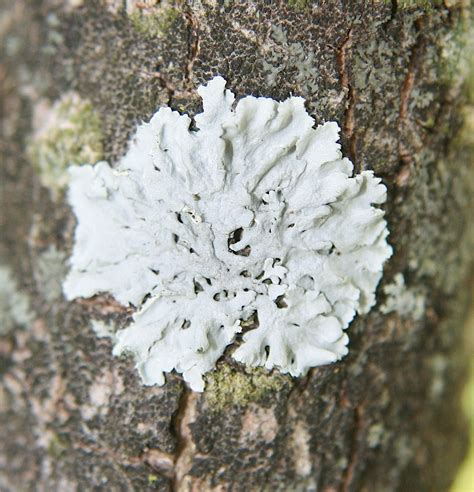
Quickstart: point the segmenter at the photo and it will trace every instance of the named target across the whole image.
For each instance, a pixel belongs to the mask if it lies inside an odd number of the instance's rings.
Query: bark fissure
[[[200,395],[184,387],[180,400],[178,409],[173,421],[173,427],[177,440],[177,444],[174,459],[174,465],[172,482],[172,488],[173,492],[185,492],[188,488],[190,478],[188,474],[192,466],[194,456],[196,452],[196,446],[190,425],[195,421],[197,414],[197,403]]]
[[[188,61],[185,72],[184,77],[185,80],[190,92],[194,91],[193,72],[193,68],[195,61],[199,55],[200,49],[200,39],[198,22],[191,8],[190,8],[185,11],[185,16],[188,23]]]
[[[349,143],[347,154],[357,166],[355,123],[355,114],[356,94],[354,86],[350,82],[349,70],[347,64],[348,50],[350,49],[353,39],[353,30],[351,26],[341,45],[337,50],[337,58],[340,83],[346,95],[346,106],[342,128],[344,136],[346,137]]]
[[[401,87],[400,96],[400,102],[398,120],[399,138],[398,151],[403,172],[403,167],[410,169],[413,163],[413,151],[408,148],[403,142],[407,137],[407,130],[411,130],[417,133],[414,123],[411,119],[409,108],[409,104],[412,92],[414,88],[416,75],[419,69],[420,58],[422,54],[425,44],[425,39],[422,32],[423,26],[423,18],[415,20],[415,26],[417,33],[417,37],[415,43],[411,49],[406,76]]]
[[[133,308],[124,306],[117,301],[110,295],[97,295],[90,298],[80,298],[75,301],[78,304],[89,310],[92,313],[96,313],[102,315],[120,314],[124,315],[128,315],[132,314],[134,310]]]
[[[184,67],[183,78],[183,88],[178,88],[176,84],[172,82],[158,69],[153,73],[145,72],[146,76],[158,79],[161,86],[166,92],[167,96],[167,104],[172,107],[174,99],[192,99],[195,95],[195,90],[193,78],[193,65],[199,54],[200,48],[200,40],[198,22],[191,8],[187,8],[183,11],[183,15],[186,20],[187,26],[187,44],[188,52],[187,56],[188,60]]]
[[[174,461],[175,460],[174,456],[169,453],[164,452],[158,449],[145,449],[142,455],[141,459],[155,471],[161,475],[168,479],[173,480],[175,476]]]
[[[350,450],[348,460],[348,464],[345,470],[342,483],[341,492],[351,492],[355,473],[355,469],[359,461],[358,450],[359,452],[359,443],[363,425],[362,420],[362,407],[359,403],[353,410],[353,431],[350,443]]]

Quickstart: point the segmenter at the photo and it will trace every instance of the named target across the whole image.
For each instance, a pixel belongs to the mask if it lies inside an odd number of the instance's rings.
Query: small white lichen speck
[[[421,320],[425,313],[425,302],[426,304],[425,294],[421,290],[413,288],[408,288],[405,283],[405,279],[402,273],[397,273],[392,282],[384,287],[384,292],[387,297],[385,303],[380,306],[380,311],[385,314],[392,312],[396,312],[402,317],[411,317],[415,320]]]
[[[101,292],[111,293],[118,301],[138,307],[132,325],[116,333],[114,352],[132,351],[145,384],[164,384],[164,372],[179,371],[196,391],[204,390],[203,374],[211,370],[229,345],[234,344],[233,358],[247,365],[274,368],[298,377],[311,367],[336,361],[347,353],[348,336],[343,331],[357,313],[367,313],[375,302],[375,289],[381,277],[383,263],[391,254],[383,211],[372,206],[386,201],[386,189],[370,170],[352,177],[353,163],[341,156],[338,125],[331,121],[313,129],[314,121],[306,112],[303,98],[291,97],[281,103],[270,98],[243,97],[234,107],[234,94],[225,88],[225,79],[217,77],[198,89],[205,110],[194,118],[197,130],[190,130],[191,119],[166,107],[159,110],[150,121],[139,126],[128,151],[115,170],[104,161],[92,166],[72,167],[69,199],[78,220],[71,270],[63,288],[68,298],[88,297]]]

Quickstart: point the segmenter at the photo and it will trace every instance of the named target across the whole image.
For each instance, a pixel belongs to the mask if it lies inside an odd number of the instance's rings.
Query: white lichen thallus
[[[145,384],[164,384],[164,373],[174,370],[183,374],[193,390],[203,391],[203,374],[213,368],[228,346],[234,344],[233,358],[245,364],[273,368],[298,377],[311,367],[336,361],[347,353],[348,338],[344,331],[357,313],[367,313],[375,302],[374,292],[382,274],[382,266],[392,251],[386,240],[388,233],[383,211],[372,206],[386,201],[386,189],[370,170],[352,177],[353,164],[340,153],[338,125],[332,121],[314,128],[314,121],[306,112],[303,98],[292,97],[280,103],[270,98],[243,97],[237,104],[220,76],[197,89],[203,100],[204,111],[195,117],[196,130],[190,130],[191,119],[166,107],[159,110],[148,123],[140,124],[128,150],[115,171],[106,163],[71,168],[69,199],[78,220],[70,272],[63,287],[68,299],[108,292],[122,303],[137,306],[132,325],[117,333],[114,352],[132,351]]]

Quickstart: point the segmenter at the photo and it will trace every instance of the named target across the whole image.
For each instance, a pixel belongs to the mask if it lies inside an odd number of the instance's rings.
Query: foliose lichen
[[[261,366],[297,376],[307,373],[308,368],[336,361],[347,354],[348,338],[344,331],[357,313],[367,313],[375,302],[375,289],[382,275],[383,264],[392,251],[386,240],[388,233],[383,211],[373,205],[385,202],[386,189],[370,170],[352,177],[353,164],[340,153],[338,125],[332,121],[314,128],[314,120],[307,114],[302,97],[292,97],[280,103],[270,98],[244,97],[234,106],[234,94],[225,88],[225,79],[217,77],[197,90],[203,99],[204,111],[195,117],[196,130],[190,130],[191,118],[164,107],[138,129],[128,152],[115,170],[104,162],[71,168],[69,199],[78,220],[70,271],[63,288],[69,300],[108,291],[120,302],[138,307],[130,326],[116,333],[114,353],[133,352],[144,384],[164,384],[164,372],[175,370],[197,391],[204,390],[203,374],[212,370],[229,345],[233,346],[232,358],[249,366]]]
[[[114,338],[115,328],[112,323],[108,323],[102,320],[91,320],[91,325],[92,329],[98,338]]]
[[[103,156],[102,131],[100,117],[93,107],[90,101],[81,98],[78,94],[71,92],[66,94],[58,100],[50,107],[46,104],[38,104],[35,119],[35,130],[28,146],[28,154],[32,163],[39,174],[42,184],[51,190],[53,196],[58,196],[59,192],[67,185],[69,175],[67,170],[69,166],[98,162]]]

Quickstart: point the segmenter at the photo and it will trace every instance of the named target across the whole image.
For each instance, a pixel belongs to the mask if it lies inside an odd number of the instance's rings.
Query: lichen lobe
[[[381,277],[383,263],[391,254],[383,211],[373,205],[385,202],[386,189],[370,170],[352,177],[353,165],[340,152],[338,125],[332,121],[314,128],[314,121],[306,112],[303,98],[291,97],[281,102],[268,98],[245,97],[234,105],[234,94],[225,88],[225,80],[218,76],[198,89],[205,110],[195,117],[196,130],[190,130],[191,119],[164,106],[146,123],[140,125],[128,151],[115,170],[106,163],[71,168],[69,200],[78,219],[70,271],[63,288],[68,299],[109,292],[120,302],[138,307],[132,325],[116,333],[114,352],[132,351],[145,384],[164,384],[164,373],[176,370],[199,392],[205,386],[201,375],[213,369],[228,345],[237,345],[232,355],[239,362],[299,376],[315,366],[336,361],[347,353],[348,338],[344,331],[357,313],[367,313],[375,302],[375,289]],[[242,323],[252,317],[256,320],[251,330],[243,331]]]

